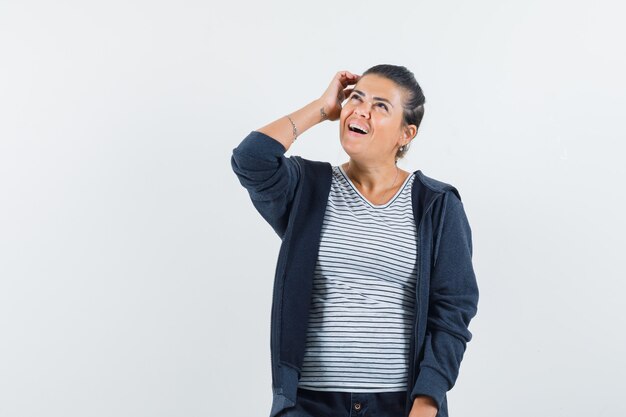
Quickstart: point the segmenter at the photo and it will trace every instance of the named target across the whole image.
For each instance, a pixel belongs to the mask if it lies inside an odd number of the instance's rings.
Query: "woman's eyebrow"
[[[382,101],[387,103],[393,107],[394,107],[390,101],[384,98],[380,97],[373,97],[374,100],[377,100]],[[365,95],[362,91],[355,89],[352,90],[352,91],[357,94],[364,97]]]

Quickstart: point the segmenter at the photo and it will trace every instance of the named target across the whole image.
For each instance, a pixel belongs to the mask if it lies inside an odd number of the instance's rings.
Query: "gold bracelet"
[[[293,141],[295,142],[297,138],[298,134],[296,126],[292,119],[291,119],[289,115],[285,116],[288,118],[292,125],[294,137]]]

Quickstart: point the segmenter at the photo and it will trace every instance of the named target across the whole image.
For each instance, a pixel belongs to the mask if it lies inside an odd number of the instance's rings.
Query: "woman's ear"
[[[404,132],[404,138],[410,142],[416,135],[417,131],[417,126],[412,124],[405,127]]]

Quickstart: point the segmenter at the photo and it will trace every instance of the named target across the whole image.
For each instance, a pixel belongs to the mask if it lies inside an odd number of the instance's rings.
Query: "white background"
[[[473,232],[474,260],[480,291],[479,312],[469,327],[472,333],[456,385],[447,395],[451,417],[614,416],[626,414],[623,398],[626,344],[624,251],[626,247],[624,147],[626,98],[623,9],[619,1],[377,1],[341,2],[85,1],[0,1],[0,416],[269,416],[271,396],[269,325],[273,276],[280,240],[255,210],[230,167],[231,151],[248,133],[318,98],[339,69],[359,73],[378,63],[402,64],[414,72],[427,98],[424,122],[402,166],[455,185],[460,191]],[[338,122],[325,122],[304,133],[287,153],[338,164],[348,160],[339,143]]]

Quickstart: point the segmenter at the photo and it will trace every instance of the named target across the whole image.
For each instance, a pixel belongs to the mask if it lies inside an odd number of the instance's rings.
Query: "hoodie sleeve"
[[[254,206],[262,216],[282,239],[287,226],[289,215],[295,192],[300,177],[298,164],[293,157],[284,157],[286,149],[280,142],[265,134],[257,131],[251,131],[233,151],[231,158],[231,166],[241,184],[248,192]]]
[[[472,334],[468,328],[471,319],[476,315],[479,293],[472,262],[472,251],[471,230],[461,200],[452,191],[448,191],[443,204],[443,219],[438,228],[438,238],[434,245],[435,260],[431,271],[428,316],[423,358],[419,365],[417,379],[411,394],[412,402],[417,395],[427,395],[433,398],[440,409],[445,395],[455,384],[467,343],[471,340]]]

